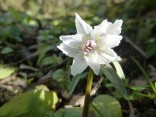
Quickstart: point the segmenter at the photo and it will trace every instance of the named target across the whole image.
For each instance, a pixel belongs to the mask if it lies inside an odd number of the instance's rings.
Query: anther
[[[96,44],[94,40],[87,40],[87,41],[84,45],[84,51],[87,52],[88,52],[96,47]]]

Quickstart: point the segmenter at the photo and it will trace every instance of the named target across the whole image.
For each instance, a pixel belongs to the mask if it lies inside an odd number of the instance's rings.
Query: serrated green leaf
[[[84,74],[80,74],[72,78],[72,82],[71,80],[69,88],[69,93],[72,94],[76,87],[80,79],[84,78],[87,74],[86,73]]]
[[[97,97],[93,100],[93,101],[91,105],[91,110],[95,113],[95,117],[122,117],[121,108],[120,104],[115,98],[108,95],[101,95]]]
[[[120,94],[122,97],[126,98],[127,97],[127,93],[124,82],[121,80],[113,68],[108,64],[109,65],[102,65],[101,68],[102,72],[111,82]]]
[[[125,76],[121,66],[120,65],[117,61],[114,61],[113,64],[119,77],[122,79],[125,79]]]
[[[6,68],[2,67],[0,69],[0,79],[2,79],[8,77],[15,72],[16,69],[11,67],[4,67]]]
[[[51,110],[51,107],[54,107],[58,100],[57,96],[55,92],[51,92],[42,90],[33,90],[14,97],[7,103],[0,108],[0,117],[43,117],[46,113],[46,112]]]

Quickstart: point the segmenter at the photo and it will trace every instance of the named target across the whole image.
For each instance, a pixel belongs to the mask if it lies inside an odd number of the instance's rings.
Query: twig
[[[123,39],[128,43],[137,51],[145,58],[147,58],[147,56],[145,52],[141,49],[134,43],[130,40],[132,39],[130,39],[126,36],[125,35]]]

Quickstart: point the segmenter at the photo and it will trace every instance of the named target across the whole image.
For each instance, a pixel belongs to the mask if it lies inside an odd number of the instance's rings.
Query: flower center
[[[84,45],[84,52],[90,52],[88,51],[92,50],[96,48],[96,44],[94,40],[87,40],[87,41]]]

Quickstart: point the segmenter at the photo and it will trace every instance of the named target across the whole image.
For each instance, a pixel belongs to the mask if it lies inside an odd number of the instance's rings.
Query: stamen
[[[96,48],[96,44],[94,40],[87,40],[87,41],[84,45],[84,50],[85,52],[89,52],[91,50]]]

